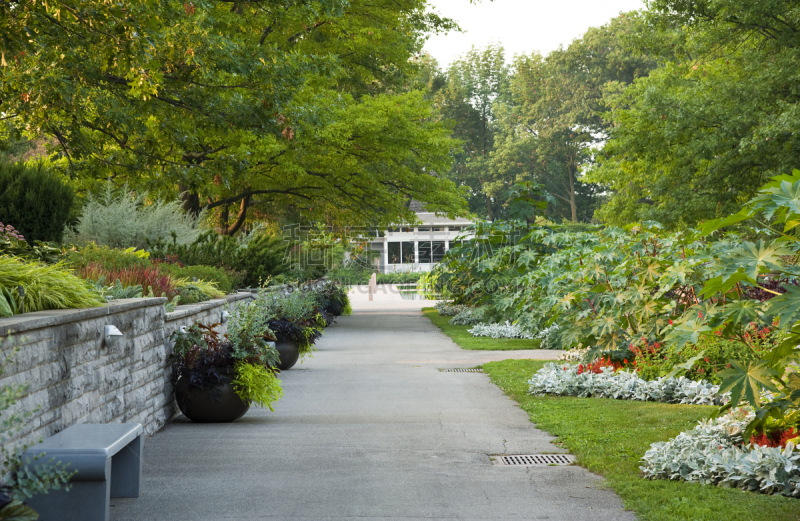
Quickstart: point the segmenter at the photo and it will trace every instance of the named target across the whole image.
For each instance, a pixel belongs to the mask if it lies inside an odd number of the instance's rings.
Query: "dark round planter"
[[[280,356],[280,360],[278,366],[279,370],[287,370],[294,366],[300,356],[298,344],[293,341],[283,340],[276,341],[276,348]]]
[[[194,422],[203,423],[219,423],[232,422],[243,416],[250,407],[250,403],[240,398],[235,392],[232,384],[220,384],[202,389],[189,385],[189,379],[181,376],[176,383],[175,388],[176,401],[181,412],[188,418]]]

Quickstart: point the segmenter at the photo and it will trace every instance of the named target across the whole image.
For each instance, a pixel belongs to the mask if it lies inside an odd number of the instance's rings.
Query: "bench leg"
[[[111,459],[111,474],[110,497],[127,497],[132,498],[139,497],[140,493],[140,485],[142,473],[142,455],[144,440],[144,434],[141,434],[115,455]]]
[[[28,505],[40,514],[39,521],[109,521],[110,499],[110,481],[106,479],[102,481],[72,481],[68,492],[63,489],[37,495],[27,501]],[[106,475],[109,475],[111,461],[107,459],[106,468]]]

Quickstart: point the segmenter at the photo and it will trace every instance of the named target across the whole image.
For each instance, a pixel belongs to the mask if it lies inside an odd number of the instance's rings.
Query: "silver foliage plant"
[[[138,195],[125,189],[116,192],[109,184],[104,191],[97,195],[89,195],[74,232],[67,230],[65,240],[80,243],[92,242],[117,248],[127,248],[133,246],[142,249],[148,246],[148,241],[153,243],[159,240],[170,241],[174,240],[179,244],[187,244],[193,242],[202,231],[198,226],[200,219],[185,213],[179,201],[163,202],[148,202],[148,195],[144,193]]]
[[[435,304],[435,308],[440,316],[455,316],[460,313],[465,312],[470,310],[469,306],[463,305],[457,305],[450,302],[442,301]]]
[[[706,381],[694,381],[684,377],[672,378],[659,378],[651,381],[645,380],[632,373],[620,370],[615,372],[611,367],[604,368],[602,373],[596,374],[589,371],[578,374],[578,365],[548,363],[529,380],[529,393],[535,395],[550,395],[609,398],[640,401],[653,401],[671,403],[712,405],[726,401],[727,395],[718,396],[719,386]]]
[[[557,360],[562,361],[578,362],[582,362],[591,349],[592,348],[574,348],[566,351],[558,356]]]
[[[533,339],[534,335],[522,329],[519,325],[513,324],[509,321],[506,321],[505,324],[493,324],[479,323],[467,331],[476,337],[488,337],[497,339],[502,338]]]
[[[561,345],[558,336],[559,327],[556,323],[539,331],[534,337],[541,340],[540,349],[561,349]]]
[[[653,443],[642,459],[643,464],[640,468],[646,478],[691,481],[770,494],[780,494],[793,497],[800,497],[800,452],[794,452],[794,446],[790,441],[784,449],[745,444],[741,434],[753,417],[753,412],[740,412],[729,414],[710,420],[700,421],[692,431],[684,432],[667,442]]]
[[[449,322],[452,325],[476,325],[484,321],[485,309],[483,308],[469,308],[456,314]]]

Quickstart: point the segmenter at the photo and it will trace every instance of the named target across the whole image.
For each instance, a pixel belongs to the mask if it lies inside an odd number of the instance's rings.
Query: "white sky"
[[[483,0],[477,4],[470,4],[468,0],[428,0],[435,11],[458,22],[464,33],[453,33],[430,37],[424,48],[438,60],[440,67],[445,68],[456,58],[468,51],[473,46],[482,48],[493,41],[504,45],[508,61],[516,54],[525,54],[536,51],[546,54],[562,45],[566,46],[585,32],[589,27],[602,25],[620,13],[644,8],[643,0]]]

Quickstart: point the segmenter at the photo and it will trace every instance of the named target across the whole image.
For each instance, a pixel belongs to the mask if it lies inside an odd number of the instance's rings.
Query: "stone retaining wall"
[[[169,338],[173,331],[197,321],[208,323],[219,323],[225,303],[253,297],[250,293],[240,293],[222,299],[178,307],[174,312],[164,313],[165,298],[124,299],[113,301],[103,307],[90,309],[35,312],[0,320],[0,355],[2,359],[14,355],[0,380],[0,387],[9,384],[29,384],[27,393],[8,414],[13,412],[32,413],[26,420],[24,428],[13,436],[14,443],[29,443],[52,435],[74,424],[84,423],[138,422],[143,424],[147,434],[153,434],[177,413],[166,359],[172,348]],[[103,343],[103,331],[106,324],[115,325],[125,336],[110,347]],[[226,329],[224,323],[220,329],[224,333]]]

